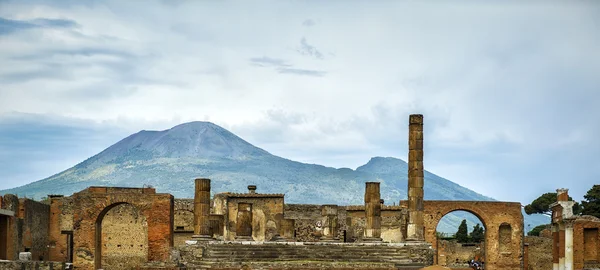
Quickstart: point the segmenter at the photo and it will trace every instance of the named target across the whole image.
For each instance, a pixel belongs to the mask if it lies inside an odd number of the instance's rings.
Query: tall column
[[[337,229],[338,222],[337,209],[337,205],[322,205],[322,216],[324,223],[323,235],[321,238],[322,241],[333,241],[337,240]]]
[[[194,234],[192,238],[196,240],[209,240],[213,238],[210,234],[210,188],[210,179],[202,178],[196,178],[195,181],[194,210]]]
[[[408,210],[409,218],[407,228],[407,241],[424,241],[423,200],[424,193],[423,189],[424,185],[423,155],[423,116],[419,114],[414,114],[409,116],[409,146],[408,169]]]
[[[247,241],[253,241],[252,234],[252,217],[253,219],[252,210],[252,204],[248,203],[238,203],[238,209],[236,223],[236,240]]]
[[[565,230],[564,225],[560,224],[559,233],[559,270],[565,270]]]
[[[552,234],[553,240],[552,249],[553,261],[552,259],[553,265],[553,270],[559,270],[559,228],[557,224],[553,224],[552,227]]]
[[[381,215],[380,192],[380,182],[366,182],[365,197],[364,195],[365,203],[365,208],[366,224],[365,233],[363,241],[381,241]]]
[[[565,265],[565,270],[573,270],[573,262],[574,264],[573,257],[573,228],[572,223],[568,222],[567,221],[565,228],[565,257],[564,261]]]

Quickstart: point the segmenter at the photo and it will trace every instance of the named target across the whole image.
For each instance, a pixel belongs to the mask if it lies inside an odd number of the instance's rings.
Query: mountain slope
[[[381,181],[381,195],[387,204],[397,203],[402,199],[406,199],[407,179],[407,162],[394,158],[374,157],[366,164],[354,170],[346,168],[339,169],[318,165],[301,163],[275,156],[245,141],[227,130],[208,122],[190,122],[162,131],[141,131],[122,140],[96,155],[71,168],[45,179],[12,189],[0,191],[0,193],[10,193],[28,197],[39,198],[52,194],[60,194],[69,195],[90,186],[110,186],[141,187],[145,185],[153,185],[159,192],[170,193],[179,198],[193,198],[194,177],[207,177],[212,179],[212,194],[226,191],[245,192],[248,184],[258,185],[258,193],[285,193],[287,203],[338,204],[363,204],[364,182],[371,181]],[[429,172],[425,172],[425,199],[436,200],[493,200]]]

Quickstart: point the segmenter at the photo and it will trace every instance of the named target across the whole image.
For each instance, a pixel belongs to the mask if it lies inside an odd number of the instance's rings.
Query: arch
[[[73,201],[73,234],[74,266],[79,269],[86,270],[98,269],[98,266],[102,264],[102,251],[104,247],[101,243],[102,231],[102,221],[106,218],[109,211],[120,205],[127,204],[134,206],[142,216],[146,219],[147,235],[146,261],[163,261],[169,258],[170,249],[173,245],[173,223],[174,201],[173,196],[169,194],[158,194],[150,188],[90,187],[72,195]]]
[[[483,259],[485,259],[487,254],[486,252],[486,248],[488,244],[486,235],[487,236],[488,232],[485,220],[481,216],[480,212],[476,210],[471,208],[467,209],[462,209],[468,207],[460,207],[455,209],[446,209],[438,213],[442,214],[438,218],[434,218],[434,226],[436,235],[436,239],[435,243],[432,243],[432,247],[435,249],[434,262],[435,264],[439,264],[439,241],[437,238],[437,228],[441,220],[448,215],[452,213],[459,212],[465,212],[471,214],[477,218],[481,223],[484,229],[484,237],[483,244],[484,242],[483,251]]]
[[[431,243],[434,249],[438,246],[436,234],[437,226],[442,217],[449,213],[456,211],[466,211],[476,216],[483,224],[485,231],[485,261],[487,266],[491,269],[501,268],[512,269],[517,269],[520,267],[523,253],[522,247],[523,241],[523,219],[520,203],[512,202],[482,201],[430,201],[426,200],[424,203],[424,210],[423,214],[424,220],[425,241]],[[500,225],[505,223],[510,225],[510,240],[505,247],[509,252],[501,252],[497,243],[500,231]],[[437,263],[437,255],[434,259],[434,263]]]
[[[148,234],[147,219],[139,208],[129,203],[123,202],[117,202],[105,207],[99,214],[96,220],[95,241],[95,269],[102,269],[104,264],[103,260],[108,257],[105,253],[105,248],[106,244],[103,238],[105,237],[103,228],[106,226],[112,227],[117,226],[116,230],[109,230],[109,233],[119,233],[131,236],[126,238],[128,241],[127,246],[120,243],[116,247],[125,249],[118,252],[125,257],[129,256],[129,260],[133,261],[142,254],[142,260],[145,262],[148,258]],[[119,235],[117,239],[108,237],[108,244],[122,240],[123,235]],[[127,229],[123,228],[118,228],[119,225],[123,226],[123,222],[133,223],[135,219],[135,224],[126,224]],[[110,224],[104,224],[107,217],[114,223]],[[136,256],[130,256],[134,250],[139,254]],[[133,210],[133,216],[128,216]],[[109,250],[115,249],[109,245]],[[117,210],[126,212],[113,212]],[[139,218],[140,224],[137,223]]]

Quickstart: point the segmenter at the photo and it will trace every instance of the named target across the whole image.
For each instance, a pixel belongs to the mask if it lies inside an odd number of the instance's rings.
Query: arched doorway
[[[96,269],[132,269],[144,263],[148,260],[148,224],[146,218],[139,209],[132,205],[127,203],[116,203],[107,207],[101,212],[96,221],[95,254],[95,263]]]
[[[453,210],[443,215],[435,225],[436,245],[434,248],[436,252],[434,261],[439,265],[452,267],[463,268],[469,267],[467,263],[470,260],[485,261],[486,249],[486,227],[484,221],[475,213],[471,211],[461,210]]]

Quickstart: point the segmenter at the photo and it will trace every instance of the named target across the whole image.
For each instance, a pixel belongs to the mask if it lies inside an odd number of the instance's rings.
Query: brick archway
[[[101,249],[96,245],[100,244],[97,237],[101,232],[98,227],[106,213],[116,205],[127,204],[134,206],[146,218],[148,235],[148,261],[163,261],[168,260],[170,249],[173,245],[173,197],[169,194],[157,194],[153,188],[121,188],[99,187],[91,187],[73,195],[74,207],[74,228],[73,232],[74,242],[74,264],[79,269],[96,269],[100,264],[100,259],[98,255]]]
[[[424,222],[425,240],[430,243],[435,247],[437,246],[436,228],[442,217],[451,212],[458,211],[465,211],[473,214],[480,219],[485,229],[485,242],[486,269],[521,269],[521,261],[523,254],[522,248],[523,240],[523,219],[520,203],[508,202],[464,201],[424,201]],[[501,225],[509,225],[510,228],[508,246],[504,245],[502,251],[500,248],[500,230]],[[504,234],[506,234],[506,227],[503,227]],[[437,255],[434,260],[437,264]]]

